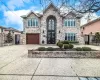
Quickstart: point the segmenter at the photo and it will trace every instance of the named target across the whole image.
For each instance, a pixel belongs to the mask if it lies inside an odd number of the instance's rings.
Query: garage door
[[[39,34],[26,34],[26,43],[29,44],[39,44]]]

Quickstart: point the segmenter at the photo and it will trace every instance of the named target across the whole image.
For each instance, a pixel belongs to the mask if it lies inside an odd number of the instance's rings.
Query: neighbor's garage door
[[[26,34],[26,43],[29,44],[39,44],[39,34]]]

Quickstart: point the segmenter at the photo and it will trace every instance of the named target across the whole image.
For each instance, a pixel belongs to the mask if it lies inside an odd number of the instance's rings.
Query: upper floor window
[[[28,26],[37,27],[38,25],[38,19],[34,18],[30,18],[32,19],[28,19]]]
[[[75,27],[76,25],[75,19],[64,19],[64,26],[69,27]]]

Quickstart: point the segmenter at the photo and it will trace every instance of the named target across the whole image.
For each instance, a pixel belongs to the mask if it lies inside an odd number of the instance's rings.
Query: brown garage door
[[[26,34],[26,43],[29,44],[39,44],[39,34]]]

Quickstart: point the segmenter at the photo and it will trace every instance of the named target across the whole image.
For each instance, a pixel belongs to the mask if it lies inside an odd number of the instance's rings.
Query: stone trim
[[[28,57],[31,58],[100,58],[100,51],[40,51],[28,50]]]

